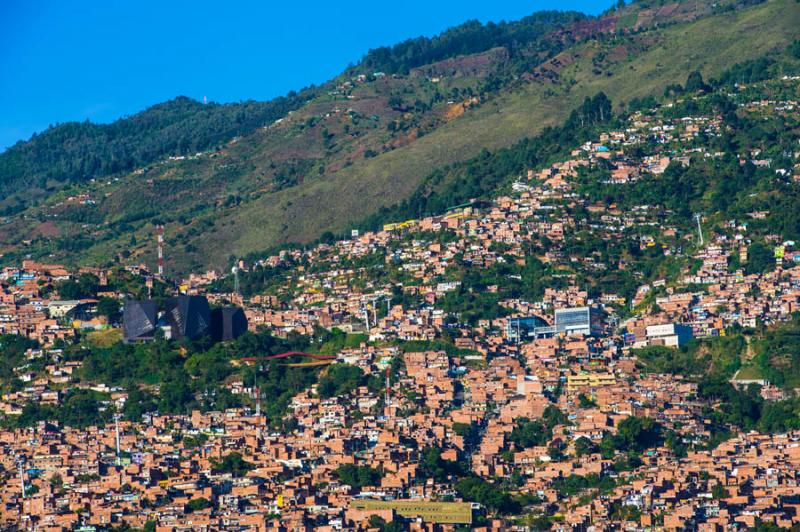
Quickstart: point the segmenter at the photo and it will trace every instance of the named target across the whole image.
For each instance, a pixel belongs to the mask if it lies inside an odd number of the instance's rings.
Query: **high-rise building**
[[[587,306],[574,308],[557,309],[555,313],[555,327],[556,333],[592,335],[593,336],[599,335],[603,332],[604,324],[603,312],[600,308]]]

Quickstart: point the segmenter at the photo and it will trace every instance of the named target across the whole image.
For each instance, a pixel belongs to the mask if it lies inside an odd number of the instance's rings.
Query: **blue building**
[[[506,334],[509,341],[514,342],[526,341],[526,340],[553,334],[554,330],[544,319],[534,315],[535,316],[512,318],[508,320]]]
[[[604,317],[603,312],[599,307],[581,307],[555,310],[555,332],[567,334],[580,334],[588,336],[597,336],[602,334],[604,329]]]

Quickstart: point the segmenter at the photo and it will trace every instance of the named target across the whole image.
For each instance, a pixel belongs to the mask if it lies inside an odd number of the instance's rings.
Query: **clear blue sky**
[[[543,9],[573,9],[596,15],[612,3],[608,0],[404,0],[298,1],[272,0],[228,2],[164,0],[0,0],[0,151],[51,124],[75,120],[107,122],[179,95],[223,103],[248,99],[263,100],[331,78],[370,49],[420,35],[432,35],[468,19],[485,21],[513,20]]]

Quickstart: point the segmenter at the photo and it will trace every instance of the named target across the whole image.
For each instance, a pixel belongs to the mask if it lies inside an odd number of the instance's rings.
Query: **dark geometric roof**
[[[184,338],[194,339],[210,332],[210,310],[207,299],[202,296],[180,296],[168,301],[166,306],[167,314],[167,318],[172,329],[172,334],[173,338]]]
[[[157,313],[156,304],[152,301],[144,301],[126,300],[124,304],[123,313],[123,336],[124,342],[152,338],[156,327]]]
[[[243,310],[237,307],[227,307],[225,308],[217,308],[213,310],[211,315],[212,327],[212,338],[217,341],[226,341],[231,340],[247,332],[247,319]]]

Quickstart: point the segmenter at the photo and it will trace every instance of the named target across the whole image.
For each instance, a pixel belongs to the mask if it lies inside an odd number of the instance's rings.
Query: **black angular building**
[[[236,307],[217,308],[212,312],[205,296],[189,296],[183,295],[168,300],[160,313],[155,301],[144,301],[125,300],[123,310],[123,338],[126,343],[138,341],[154,340],[157,329],[163,330],[165,337],[175,339],[194,339],[208,335],[215,341],[225,341],[234,339],[248,331],[247,319],[243,309]]]
[[[172,331],[172,338],[178,339],[183,338],[194,339],[210,333],[211,322],[210,309],[207,299],[202,296],[179,296],[168,301],[165,308],[167,321]]]
[[[123,340],[127,343],[138,341],[144,341],[153,339],[157,325],[157,309],[156,304],[152,301],[144,301],[126,300],[124,304],[123,315]]]
[[[244,311],[238,307],[215,308],[211,313],[212,333],[212,338],[216,341],[226,341],[234,339],[247,332],[248,324]]]

